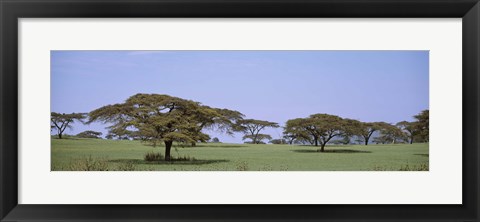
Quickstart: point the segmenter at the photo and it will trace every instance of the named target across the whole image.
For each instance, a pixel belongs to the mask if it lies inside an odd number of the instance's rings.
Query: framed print
[[[2,221],[95,220],[161,221],[192,220],[356,221],[365,220],[408,221],[478,221],[478,146],[478,53],[479,6],[477,1],[322,1],[261,1],[257,2],[217,1],[93,1],[83,0],[39,1],[2,1],[1,118],[1,198],[0,213]]]

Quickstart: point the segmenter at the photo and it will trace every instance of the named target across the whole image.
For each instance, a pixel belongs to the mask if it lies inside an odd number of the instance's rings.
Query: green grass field
[[[161,161],[148,162],[143,159],[147,152],[159,152],[164,154],[164,146],[154,147],[145,145],[138,141],[125,141],[94,139],[52,139],[51,158],[51,170],[56,171],[99,170],[122,171],[225,171],[357,171],[385,170],[392,171],[408,170],[421,171],[428,171],[429,155],[428,144],[360,145],[348,145],[326,146],[326,153],[315,152],[318,147],[293,145],[265,145],[210,143],[199,144],[195,147],[184,147],[176,146],[172,148],[172,157],[190,159],[169,162]]]

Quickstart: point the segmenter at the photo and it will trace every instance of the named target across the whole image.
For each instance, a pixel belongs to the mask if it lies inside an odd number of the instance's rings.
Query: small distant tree
[[[243,140],[251,139],[250,143],[255,144],[264,144],[263,140],[270,140],[273,138],[270,135],[266,134],[258,134],[254,135],[247,135],[243,136]]]
[[[344,135],[342,140],[340,140],[341,144],[346,145],[350,144],[351,138],[349,135]]]
[[[272,139],[274,140],[270,140],[269,143],[274,144],[287,144],[287,141],[284,139]]]
[[[219,138],[215,137],[211,139],[211,142],[214,143],[220,143],[220,142]]]
[[[297,136],[293,134],[289,134],[288,132],[284,132],[283,138],[286,142],[288,144],[292,145],[294,142]]]
[[[355,141],[358,145],[360,145],[364,142],[363,139],[362,139],[358,137],[357,136],[357,140],[356,138]]]
[[[137,134],[137,132],[130,131],[123,127],[119,127],[114,125],[106,128],[110,129],[109,130],[107,135],[106,136],[107,139],[111,139],[124,140],[129,139],[130,137],[134,138]]]
[[[374,138],[372,142],[376,144],[385,144],[389,142],[390,140],[390,139],[384,136],[380,136],[375,138]]]
[[[64,113],[62,114],[54,112],[51,112],[51,128],[55,128],[57,130],[57,134],[59,139],[62,139],[62,136],[66,128],[72,128],[71,123],[75,122],[76,121],[84,123],[83,122],[86,117],[86,114],[82,113],[76,113],[66,114]]]
[[[343,141],[341,140],[332,140],[328,143],[331,144],[338,145],[342,145],[343,143]]]
[[[272,139],[270,135],[264,134],[260,134],[261,131],[266,128],[277,128],[279,127],[278,123],[261,120],[249,119],[240,119],[242,120],[238,120],[236,130],[241,131],[246,135],[243,138],[243,140],[247,139],[251,139],[253,144],[258,144],[259,141],[267,139],[269,140]]]
[[[76,136],[80,138],[97,138],[95,139],[101,138],[102,133],[100,132],[99,132],[88,130],[89,131],[85,131],[78,134]]]

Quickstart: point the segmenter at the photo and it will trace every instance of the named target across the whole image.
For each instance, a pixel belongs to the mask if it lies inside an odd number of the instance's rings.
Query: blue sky
[[[212,107],[233,109],[242,112],[248,118],[259,119],[277,122],[283,126],[288,119],[303,117],[316,113],[326,113],[364,121],[382,121],[394,123],[404,120],[412,121],[412,116],[429,107],[429,51],[423,51],[51,51],[51,111],[60,113],[87,112],[108,104],[120,103],[136,93],[149,93],[166,94],[196,101]],[[95,123],[90,125],[74,124],[72,130],[66,130],[67,134],[76,134],[85,130],[101,131],[106,134],[105,125]],[[217,137],[223,142],[242,143],[241,135],[237,134],[233,137],[213,132],[208,132],[213,137]],[[275,139],[281,136],[282,128],[264,130]]]

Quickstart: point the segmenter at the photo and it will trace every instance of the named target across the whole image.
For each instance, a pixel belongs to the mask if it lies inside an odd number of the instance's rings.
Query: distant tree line
[[[351,138],[355,137],[357,142],[363,142],[364,145],[368,145],[375,133],[380,134],[371,142],[384,144],[391,143],[402,143],[425,142],[429,142],[429,111],[425,110],[413,117],[417,120],[413,122],[402,121],[394,125],[384,122],[363,122],[351,119],[345,119],[338,116],[326,114],[313,114],[306,118],[299,118],[288,120],[284,129],[284,138],[289,144],[298,143],[307,143],[316,146],[320,146],[319,152],[323,152],[326,144],[330,142],[333,138],[344,138],[341,140],[336,140],[336,143],[347,144],[351,143]]]
[[[234,110],[216,108],[203,105],[197,102],[167,95],[151,94],[137,94],[130,97],[123,103],[103,106],[88,113],[73,113],[69,114],[51,113],[51,128],[56,129],[59,140],[67,127],[71,129],[71,123],[76,122],[86,123],[101,122],[108,125],[108,133],[105,137],[109,139],[117,139],[140,140],[150,144],[154,147],[163,142],[165,148],[165,160],[171,160],[170,152],[173,142],[187,143],[194,147],[197,142],[220,142],[217,137],[212,139],[202,131],[206,129],[218,131],[230,135],[236,132],[244,133],[243,139],[246,143],[259,144],[266,140],[276,144],[308,143],[320,147],[319,151],[323,152],[326,144],[334,138],[342,138],[343,143],[349,143],[352,137],[361,138],[367,146],[374,133],[379,132],[381,136],[374,138],[376,143],[394,143],[402,141],[417,142],[428,142],[428,109],[415,116],[417,121],[413,122],[403,121],[394,125],[382,122],[365,123],[355,120],[342,118],[334,115],[324,114],[313,114],[306,118],[299,118],[288,120],[284,128],[283,138],[273,139],[270,135],[260,133],[267,128],[276,128],[280,127],[278,123],[253,119],[245,119],[243,114]],[[102,133],[93,131],[87,131],[77,134],[77,137],[88,138],[101,138]]]

